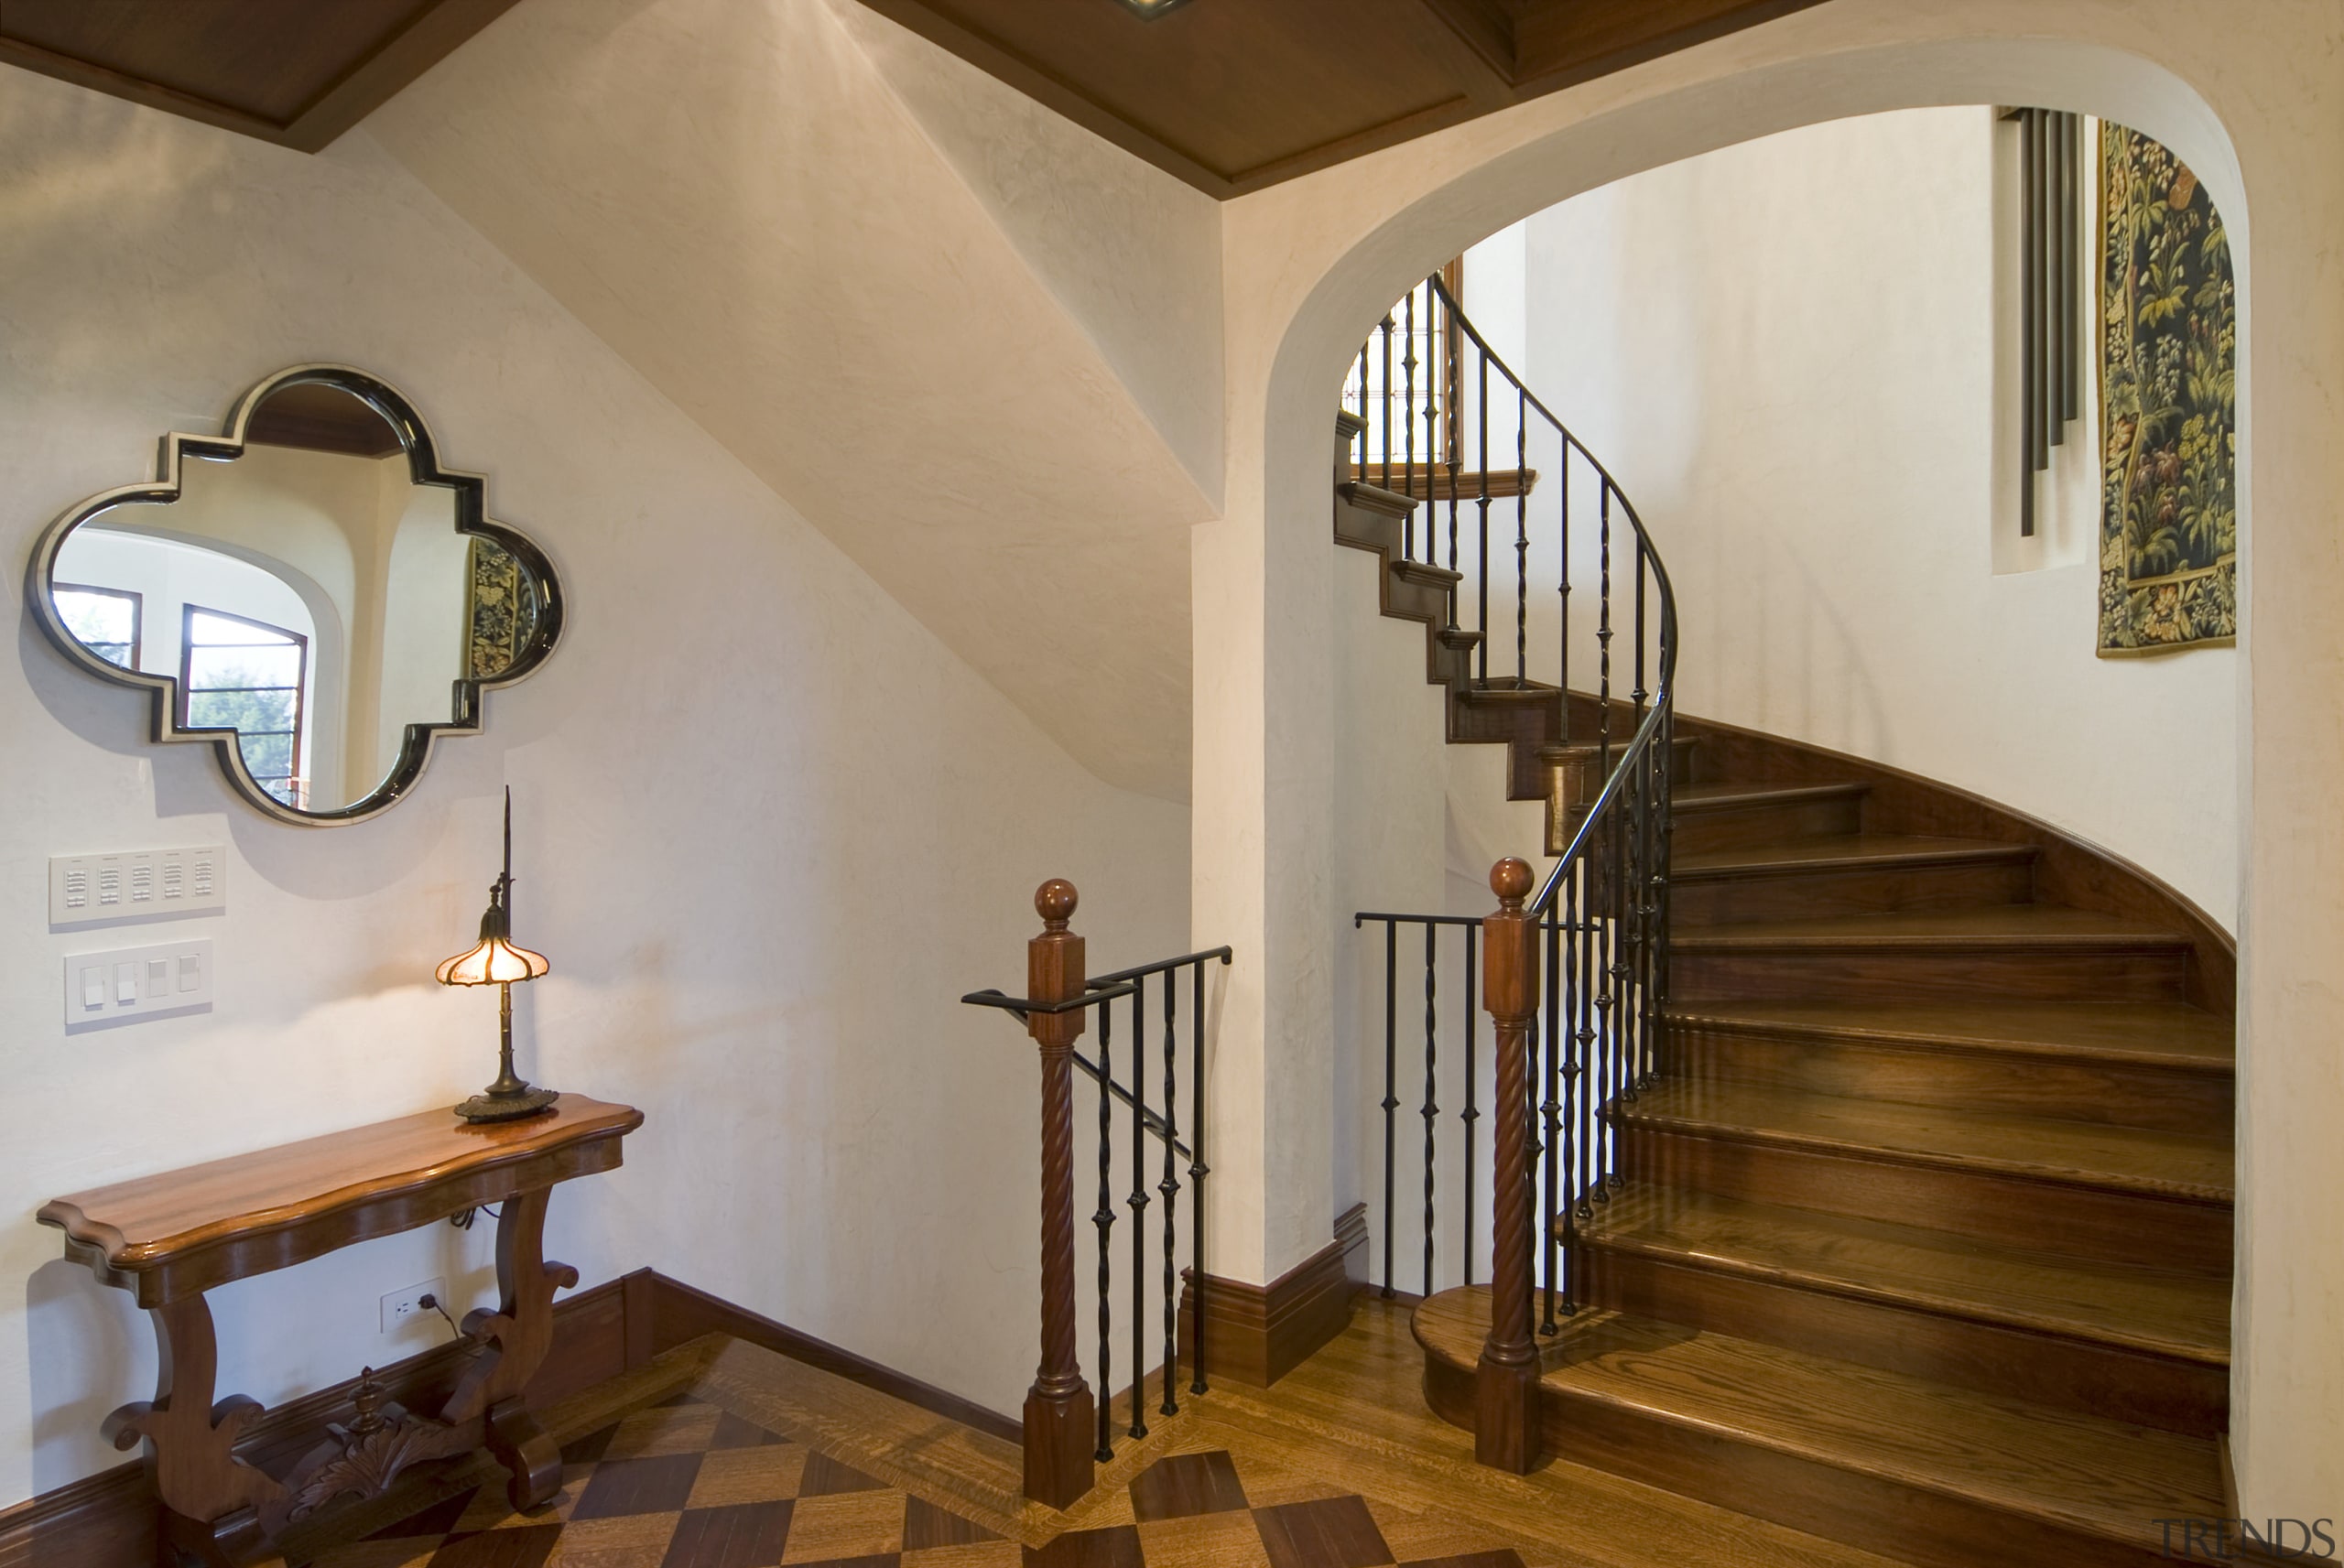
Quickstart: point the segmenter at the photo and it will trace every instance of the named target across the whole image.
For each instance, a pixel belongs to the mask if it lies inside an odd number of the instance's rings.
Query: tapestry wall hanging
[[[464,616],[467,675],[473,679],[494,678],[505,673],[535,632],[538,611],[533,583],[511,554],[488,539],[476,537],[471,542]]]
[[[2104,657],[2231,643],[2236,631],[2236,546],[2235,291],[2225,231],[2207,189],[2167,147],[2138,133],[2105,121],[2100,126],[2100,413],[2103,466],[2098,649]]]

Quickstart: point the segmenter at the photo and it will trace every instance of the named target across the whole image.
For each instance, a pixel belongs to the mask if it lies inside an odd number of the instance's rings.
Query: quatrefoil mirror
[[[234,789],[269,816],[311,826],[359,822],[387,809],[413,788],[439,739],[479,732],[484,693],[524,678],[548,656],[561,629],[562,597],[545,555],[524,535],[486,517],[483,478],[440,468],[433,438],[409,402],[380,378],[342,365],[301,365],[269,376],[234,405],[217,437],[175,433],[163,438],[157,480],[101,492],[66,513],[43,535],[27,573],[27,600],[49,638],[69,658],[96,676],[149,692],[154,741],[211,743]]]

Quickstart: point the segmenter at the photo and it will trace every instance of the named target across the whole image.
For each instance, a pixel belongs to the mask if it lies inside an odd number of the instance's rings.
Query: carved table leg
[[[147,1442],[147,1465],[162,1506],[157,1559],[163,1568],[178,1568],[182,1552],[212,1568],[227,1568],[255,1554],[266,1538],[256,1510],[277,1497],[281,1488],[269,1476],[233,1456],[233,1443],[244,1426],[262,1411],[258,1403],[240,1395],[214,1400],[218,1352],[208,1303],[199,1294],[150,1311],[159,1346],[157,1398],[123,1406],[107,1417],[101,1430],[119,1451]]]
[[[442,1416],[450,1424],[484,1415],[487,1447],[509,1475],[507,1497],[517,1510],[548,1502],[559,1489],[563,1473],[558,1445],[539,1429],[527,1409],[524,1390],[549,1350],[553,1333],[552,1301],[557,1290],[577,1284],[576,1269],[543,1260],[543,1227],[551,1189],[540,1188],[505,1200],[497,1233],[496,1260],[502,1305],[496,1313],[478,1309],[465,1315],[463,1332],[492,1343],[466,1371]]]

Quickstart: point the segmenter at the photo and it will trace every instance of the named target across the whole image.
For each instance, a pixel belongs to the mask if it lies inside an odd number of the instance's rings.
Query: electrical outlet
[[[54,928],[121,924],[196,914],[225,913],[224,850],[220,845],[92,855],[52,857],[49,861],[49,922]]]
[[[215,978],[212,940],[202,939],[151,946],[68,956],[64,961],[64,1021],[71,1033],[152,1018],[211,1011],[214,996]]]
[[[422,1305],[422,1297],[430,1295],[444,1307],[447,1300],[447,1288],[443,1280],[435,1279],[383,1295],[380,1300],[381,1333],[389,1334],[404,1326],[418,1316],[428,1316],[437,1319],[439,1314]]]

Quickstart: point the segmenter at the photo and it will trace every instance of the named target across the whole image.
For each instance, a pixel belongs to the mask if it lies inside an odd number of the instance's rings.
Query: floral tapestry
[[[2112,123],[2100,131],[2100,416],[2104,440],[2098,647],[2104,656],[2231,643],[2236,630],[2235,290],[2223,222],[2195,175],[2160,143]]]
[[[511,554],[489,539],[474,537],[470,551],[465,614],[468,677],[485,680],[502,675],[515,661],[522,646],[534,635],[537,617],[535,585]]]

